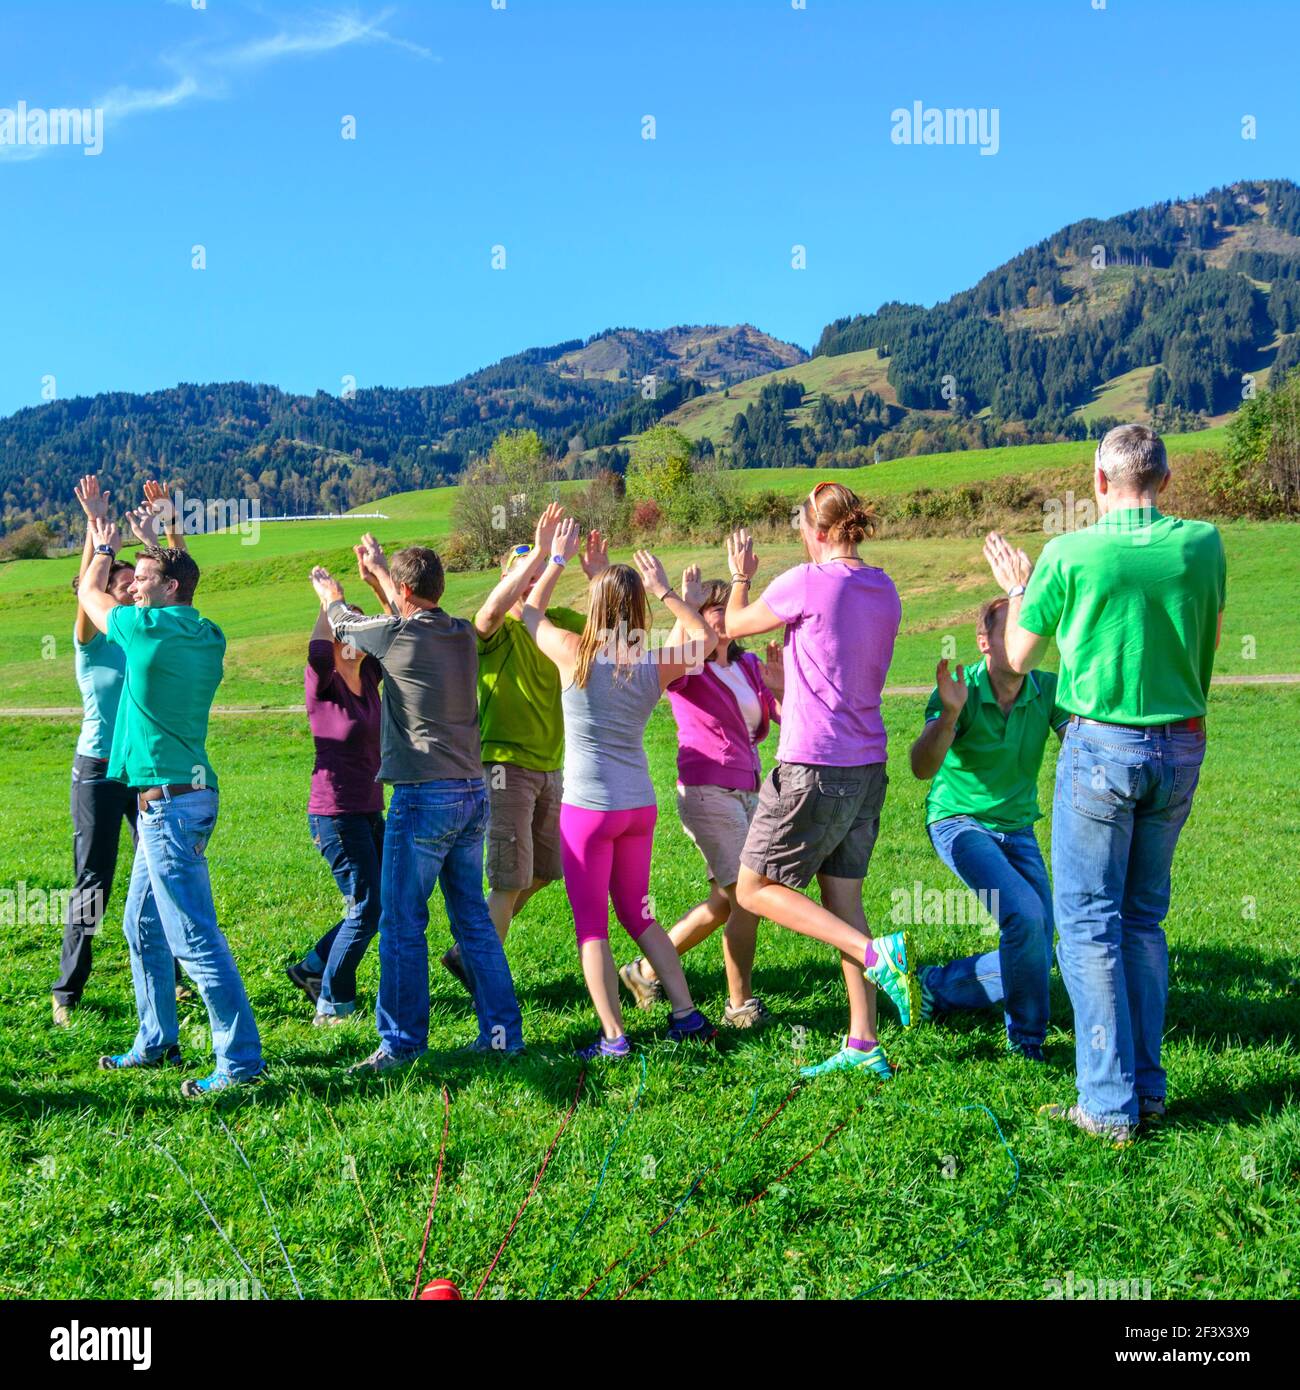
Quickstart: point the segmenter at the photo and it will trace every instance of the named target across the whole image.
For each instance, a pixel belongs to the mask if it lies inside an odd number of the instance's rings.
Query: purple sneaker
[[[624,1034],[620,1034],[615,1040],[608,1040],[602,1035],[587,1047],[576,1049],[576,1057],[588,1061],[602,1058],[627,1058],[631,1053],[630,1044]]]
[[[681,1018],[671,1017],[665,1036],[667,1041],[678,1043],[687,1041],[711,1043],[717,1039],[717,1029],[697,1010],[693,1010]]]

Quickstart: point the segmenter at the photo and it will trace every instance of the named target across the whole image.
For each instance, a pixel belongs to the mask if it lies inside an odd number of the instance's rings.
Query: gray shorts
[[[684,830],[704,857],[711,879],[723,888],[732,885],[737,881],[741,856],[758,798],[757,793],[709,785],[685,786],[677,785],[677,806]]]
[[[542,772],[507,764],[492,764],[487,770],[490,813],[486,850],[486,870],[491,890],[520,890],[530,886],[535,879],[550,881],[562,877],[559,830],[559,814],[563,782],[560,771]]]
[[[888,780],[883,762],[846,768],[777,762],[759,792],[759,803],[740,858],[743,865],[761,876],[792,888],[803,889],[819,873],[846,879],[865,879],[877,836]]]

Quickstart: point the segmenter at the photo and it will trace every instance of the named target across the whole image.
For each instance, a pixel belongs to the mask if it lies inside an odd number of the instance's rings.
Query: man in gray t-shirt
[[[381,1072],[416,1059],[429,1047],[428,900],[440,882],[452,930],[469,983],[479,1024],[476,1050],[523,1050],[521,1017],[509,968],[482,894],[483,848],[489,808],[481,763],[476,700],[477,650],[473,625],[441,610],[444,579],[440,558],[430,549],[413,546],[395,553],[390,567],[374,537],[367,535],[356,549],[361,576],[383,593],[394,616],[379,618],[360,616],[343,604],[341,588],[326,569],[314,568],[311,578],[337,640],[375,657],[383,671],[380,780],[393,785],[384,836],[379,937],[380,979],[376,1016],[381,1045],[353,1070]]]

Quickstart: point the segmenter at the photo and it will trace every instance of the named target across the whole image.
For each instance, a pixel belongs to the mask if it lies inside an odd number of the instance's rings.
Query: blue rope
[[[562,1258],[567,1254],[596,1206],[612,1157],[639,1104],[644,1093],[646,1082],[646,1057],[643,1051],[639,1056],[640,1066],[640,1078],[638,1087],[630,1108],[617,1131],[600,1167],[598,1179],[590,1201],[575,1226],[568,1240],[557,1255],[539,1291],[534,1297],[538,1300],[544,1298],[553,1275]]]

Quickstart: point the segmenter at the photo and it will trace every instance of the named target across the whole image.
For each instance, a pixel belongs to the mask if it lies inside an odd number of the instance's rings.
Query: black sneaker
[[[1139,1097],[1139,1125],[1148,1128],[1156,1128],[1164,1123],[1166,1116],[1166,1103],[1164,1098],[1154,1097]]]
[[[472,993],[468,975],[465,970],[458,948],[454,946],[441,957],[441,963],[446,970],[453,975],[468,992]]]
[[[304,992],[315,1007],[319,998],[323,976],[310,973],[299,964],[293,964],[285,967],[285,972],[291,983]]]

